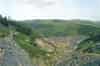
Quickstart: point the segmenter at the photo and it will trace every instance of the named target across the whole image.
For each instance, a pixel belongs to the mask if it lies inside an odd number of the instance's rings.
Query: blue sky
[[[99,4],[99,0],[77,0],[77,2],[76,0],[77,4],[81,5],[78,7],[85,8],[93,8],[97,7],[100,3]]]
[[[0,14],[3,14],[4,16],[7,15],[5,16],[10,16],[11,18],[19,20],[32,19],[83,19],[96,20],[100,20],[100,0],[0,0]]]
[[[80,17],[93,19],[98,20],[100,20],[100,0],[77,0],[79,1],[78,5],[79,3],[80,11]]]

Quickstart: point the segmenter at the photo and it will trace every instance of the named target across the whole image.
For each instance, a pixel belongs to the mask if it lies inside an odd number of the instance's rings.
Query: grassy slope
[[[93,31],[94,33],[96,29],[97,31],[98,29],[96,26],[95,28],[96,24],[91,22],[85,21],[70,20],[68,21],[58,20],[54,21],[56,20],[37,20],[33,21],[33,20],[31,21],[27,21],[25,22],[24,20],[24,23],[18,23],[21,24],[23,25],[21,26],[25,25],[23,26],[28,25],[30,27],[31,27],[35,30],[37,30],[40,34],[44,34],[46,36],[51,36],[49,37],[54,36],[61,36],[74,35],[78,35],[82,34],[82,35],[86,33],[86,36],[89,32]],[[44,49],[46,48],[42,48],[40,49],[39,47],[35,47],[29,43],[32,41],[30,40],[29,36],[27,36],[23,34],[20,34],[16,36],[18,38],[16,39],[20,46],[24,49],[30,53],[30,55],[37,57],[35,60],[37,60],[37,58],[41,58],[38,60],[41,60],[40,63],[41,64],[41,61],[46,61],[46,60],[51,62],[47,63],[47,64],[51,64],[53,60],[54,62],[56,58],[60,56],[59,53],[61,54],[64,55],[62,54],[64,53],[60,52],[57,54],[55,56],[55,52],[53,55],[53,53],[49,55],[48,55],[49,53]],[[62,49],[66,50],[63,48],[58,48],[58,50],[64,50]],[[25,41],[28,40],[30,41]],[[45,65],[47,66],[49,65]]]
[[[45,35],[46,36],[51,36],[49,37],[54,36],[64,36],[71,35],[75,35],[84,34],[82,33],[85,29],[85,32],[90,32],[96,30],[95,28],[97,27],[97,23],[91,22],[93,21],[83,20],[27,20],[22,22],[25,22],[22,24],[27,24],[27,25],[32,27],[33,29],[38,31],[40,33]],[[86,29],[87,28],[89,29]],[[91,31],[88,31],[89,30]]]
[[[37,29],[37,31],[45,35],[46,36],[63,36],[71,34],[75,34],[73,33],[77,31],[73,31],[71,30],[75,30],[80,26],[78,25],[73,23],[67,22],[62,20],[58,22],[56,22],[53,20],[40,20],[42,21],[36,20],[37,21],[32,20],[34,21],[27,21],[29,22],[25,21],[33,27],[33,29]]]

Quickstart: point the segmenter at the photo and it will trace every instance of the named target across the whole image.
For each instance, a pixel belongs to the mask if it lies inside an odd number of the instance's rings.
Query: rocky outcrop
[[[27,53],[17,45],[15,41],[14,41],[9,38],[4,38],[6,39],[1,39],[0,42],[0,47],[5,49],[5,55],[4,53],[3,63],[0,64],[0,66],[33,66],[31,61]]]

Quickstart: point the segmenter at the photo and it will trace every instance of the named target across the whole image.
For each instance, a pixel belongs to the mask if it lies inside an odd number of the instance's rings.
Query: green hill
[[[90,32],[92,32],[99,29],[100,28],[96,25],[98,24],[92,21],[86,20],[25,20],[27,21],[22,21],[23,24],[26,24],[31,27],[38,32],[42,34],[47,37],[51,36],[49,37],[56,36],[63,36],[76,35],[80,35],[78,34],[83,35],[84,34],[85,35],[89,33]]]
[[[89,55],[85,55],[85,52],[81,54],[79,51],[81,52],[85,51],[93,53],[92,56],[96,53],[100,54],[100,48],[95,44],[99,44],[100,36],[99,37],[100,31],[99,22],[95,22],[87,20],[30,20],[20,21],[10,20],[6,18],[0,17],[0,37],[7,37],[11,38],[9,36],[12,32],[13,39],[18,45],[28,53],[33,61],[34,64],[39,64],[38,66],[42,65],[43,66],[52,66],[56,64],[57,62],[57,66],[62,66],[59,64],[61,64],[65,65],[70,64],[70,66],[73,64],[76,66],[78,66],[74,64],[77,62],[78,62],[77,64],[83,66],[84,64],[82,65],[83,59],[81,61],[81,58],[87,59],[86,58],[87,56],[90,60],[91,56]],[[87,38],[83,40],[83,41],[78,44],[76,44],[77,42],[75,41],[75,45],[73,45],[78,47],[77,51],[74,49],[67,46],[67,43],[63,44],[57,44],[53,43],[54,45],[52,46],[56,45],[57,47],[53,48],[56,50],[52,51],[48,50],[47,47],[51,47],[49,45],[53,42],[43,43],[41,44],[43,45],[47,44],[46,47],[42,47],[34,41],[38,38],[41,42],[41,38],[44,39],[42,38],[57,37],[55,38],[62,37],[68,37],[66,36],[71,36],[72,38],[69,38],[69,43],[73,41],[72,37],[73,38],[83,36]],[[95,56],[96,58],[92,59],[94,60],[99,57]],[[86,64],[89,62],[84,63]],[[92,52],[90,51],[93,50]],[[47,42],[46,40],[45,42]]]

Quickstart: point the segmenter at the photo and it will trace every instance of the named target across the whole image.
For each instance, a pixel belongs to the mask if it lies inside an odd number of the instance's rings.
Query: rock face
[[[4,52],[4,55],[2,57],[4,58],[0,59],[0,61],[2,61],[0,64],[0,66],[33,66],[31,61],[27,53],[22,49],[13,41],[10,40],[10,38],[5,38],[7,39],[0,39],[0,49],[4,49],[6,51],[2,51]],[[1,52],[1,54],[2,54],[2,53]]]

